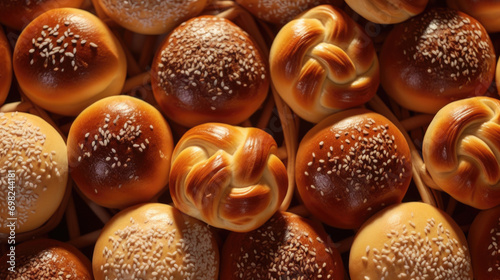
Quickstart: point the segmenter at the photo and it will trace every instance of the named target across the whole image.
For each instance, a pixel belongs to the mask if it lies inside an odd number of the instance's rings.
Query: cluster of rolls
[[[73,191],[92,208],[111,213],[87,257],[66,242],[37,238],[14,247],[1,247],[0,279],[343,279],[347,273],[351,279],[493,279],[500,274],[500,250],[497,244],[500,228],[500,103],[492,83],[500,74],[491,33],[500,30],[495,13],[500,6],[490,1],[450,1],[438,4],[424,0],[358,0],[242,1],[192,0],[188,1],[52,0],[8,0],[0,3],[0,40],[0,104],[19,98],[30,103],[38,114],[13,111],[10,104],[0,108],[0,240],[7,245],[15,234],[23,234],[19,241],[41,236],[39,230],[62,214]],[[428,203],[404,201],[417,172],[415,147],[401,123],[368,103],[379,94],[416,114],[433,114],[432,122],[425,128],[421,152],[431,186],[478,212],[467,236],[451,215]],[[125,88],[133,78],[134,56],[121,33],[156,40],[146,67],[149,99],[130,96]],[[279,116],[301,125],[294,141],[281,145],[281,133],[247,125],[272,102],[287,104],[291,116]],[[268,45],[232,19],[243,14],[274,35]],[[383,44],[374,43],[363,21],[388,29]],[[338,248],[336,230],[355,233],[350,250]],[[229,5],[229,10],[216,17],[212,11]],[[284,157],[282,150],[295,150]]]

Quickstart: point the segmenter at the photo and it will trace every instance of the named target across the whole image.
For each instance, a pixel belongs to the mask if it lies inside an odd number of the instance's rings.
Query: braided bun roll
[[[285,166],[275,154],[277,145],[274,139],[264,131],[256,128],[246,128],[216,123],[207,123],[195,127],[186,132],[179,141],[173,152],[169,186],[173,201],[178,208],[185,213],[204,221],[212,226],[238,232],[250,231],[262,225],[278,210],[287,192],[288,185],[287,172]]]
[[[371,40],[353,20],[341,10],[328,5],[321,5],[309,10],[287,24],[280,30],[272,44],[270,55],[270,68],[272,81],[278,93],[289,106],[302,118],[311,122],[318,122],[325,117],[337,111],[363,104],[373,97],[379,85],[379,66],[377,57]]]
[[[346,0],[346,3],[356,12],[366,19],[375,23],[384,24],[393,24],[402,22],[424,11],[424,10],[429,0]]]
[[[12,55],[8,41],[2,28],[0,26],[0,105],[2,105],[5,101],[9,92],[12,81],[13,76],[12,69]]]
[[[453,102],[444,107],[435,115],[424,136],[422,149],[424,162],[427,170],[438,187],[460,202],[479,209],[488,209],[500,204],[500,107],[500,100],[488,97],[474,97]]]

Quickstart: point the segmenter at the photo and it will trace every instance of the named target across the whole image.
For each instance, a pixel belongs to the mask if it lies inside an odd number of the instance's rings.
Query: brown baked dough
[[[0,107],[4,103],[6,99],[9,92],[12,81],[13,76],[12,69],[12,53],[10,48],[9,43],[2,28],[0,26]]]
[[[382,24],[393,24],[402,22],[424,11],[429,0],[346,0],[345,2],[356,12],[366,19],[375,23]]]
[[[498,16],[500,13],[500,2],[496,0],[447,0],[446,3],[451,8],[457,9],[473,17],[479,21],[485,28],[488,32],[492,33],[500,31],[500,17]]]

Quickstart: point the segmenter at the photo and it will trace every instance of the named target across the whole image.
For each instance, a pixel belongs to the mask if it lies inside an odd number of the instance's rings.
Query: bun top
[[[6,99],[9,92],[12,80],[12,53],[10,49],[9,43],[6,37],[2,28],[0,26],[0,107]]]
[[[451,8],[457,9],[473,17],[479,21],[485,28],[488,32],[492,33],[500,31],[500,18],[497,16],[500,12],[500,2],[493,0],[447,0],[446,3]]]
[[[400,23],[424,11],[424,10],[429,0],[346,0],[346,3],[355,11],[363,17],[372,22],[382,24],[389,24]]]

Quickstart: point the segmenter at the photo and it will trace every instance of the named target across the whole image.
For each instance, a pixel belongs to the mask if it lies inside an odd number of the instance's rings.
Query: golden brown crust
[[[186,132],[176,145],[172,158],[172,166],[169,186],[171,195],[175,204],[181,211],[204,221],[213,226],[239,232],[255,229],[267,221],[278,209],[286,194],[288,181],[285,167],[275,154],[277,145],[274,139],[268,133],[256,128],[246,128],[217,123],[207,123],[195,127]]]
[[[269,80],[265,58],[259,51],[257,46],[247,33],[227,19],[210,16],[201,16],[192,19],[180,25],[167,37],[157,53],[152,66],[152,86],[155,97],[166,116],[179,124],[190,127],[206,122],[220,122],[232,124],[238,124],[250,117],[260,106],[266,98],[269,88]]]
[[[498,156],[500,149],[498,142],[500,138],[500,101],[496,99],[487,97],[474,97],[453,102],[444,107],[438,112],[429,126],[424,137],[422,151],[426,168],[439,188],[446,192],[459,201],[480,209],[490,208],[500,204],[500,168]]]
[[[4,103],[6,99],[9,92],[12,80],[12,53],[9,44],[2,28],[0,26],[0,107]]]
[[[379,85],[379,70],[377,57],[371,40],[355,22],[339,9],[326,5],[321,5],[309,10],[287,24],[280,30],[272,44],[270,55],[270,68],[272,81],[277,91],[287,104],[302,118],[311,122],[318,122],[325,117],[339,110],[354,107],[362,104],[369,100],[375,93]]]
[[[68,137],[68,158],[72,177],[79,188],[88,198],[103,206],[113,208],[121,208],[149,200],[167,185],[173,141],[169,126],[159,111],[145,102],[135,98],[123,95],[108,97],[96,102],[83,111],[75,120],[70,129]]]
[[[43,108],[53,112],[65,115],[76,115],[87,106],[101,98],[120,93],[126,76],[126,62],[123,50],[111,31],[100,19],[88,12],[82,10],[69,8],[62,8],[48,11],[30,23],[22,32],[17,42],[14,52],[13,64],[15,73],[21,88],[30,99]]]
[[[325,223],[335,227],[344,228],[358,228],[369,217],[387,205],[401,202],[409,186],[412,175],[411,157],[408,145],[404,137],[394,124],[381,115],[364,109],[352,109],[331,115],[315,126],[305,135],[300,144],[297,154],[295,179],[300,196],[307,209],[316,217]]]
[[[271,219],[262,226],[252,231],[245,233],[230,233],[223,246],[221,258],[221,279],[229,280],[234,279],[326,279],[337,280],[344,279],[344,270],[339,252],[329,237],[321,226],[297,215],[285,212],[277,212]]]
[[[433,8],[403,23],[396,25],[385,41],[380,54],[382,86],[391,97],[402,106],[411,110],[428,113],[435,113],[445,105],[453,101],[469,97],[483,95],[489,87],[494,77],[496,60],[492,43],[485,29],[473,18],[459,11],[443,8]]]
[[[447,5],[451,8],[457,9],[473,17],[479,21],[485,28],[488,32],[492,33],[500,31],[500,19],[498,16],[500,12],[500,2],[493,0],[447,0]]]
[[[408,202],[387,207],[368,220],[357,233],[351,247],[349,259],[349,272],[352,280],[380,279],[392,280],[405,279],[414,279],[418,278],[423,280],[440,279],[456,279],[473,280],[473,274],[468,246],[463,232],[452,218],[442,210],[421,202]]]
[[[61,136],[49,123],[37,116],[25,113],[0,113],[0,163],[0,174],[5,174],[0,177],[0,227],[0,233],[9,233],[10,218],[15,218],[16,232],[21,233],[36,229],[43,225],[46,221],[50,219],[62,202],[64,195],[67,191],[68,167],[66,144]],[[9,203],[11,197],[16,197],[14,205]],[[9,209],[12,205],[14,209]]]
[[[429,0],[346,0],[346,2],[352,9],[365,18],[370,21],[381,24],[393,24],[402,22],[424,11],[424,10]]]
[[[77,8],[81,7],[84,0],[32,0],[28,1],[24,0],[5,0],[0,2],[0,23],[15,29],[17,30],[21,30],[29,24],[33,20],[40,15],[49,10],[59,8]]]
[[[196,279],[217,280],[219,271],[219,252],[215,234],[208,226],[200,221],[186,215],[175,208],[168,205],[156,203],[147,203],[128,208],[115,215],[104,227],[95,245],[93,257],[93,272],[96,280],[129,279],[171,279],[175,280]]]
[[[14,259],[15,267],[14,272],[8,270],[9,266],[10,256],[6,255],[2,256],[0,266],[0,278],[5,280],[26,279],[51,280],[58,279],[70,279],[93,280],[92,273],[91,263],[87,257],[76,248],[66,243],[57,240],[49,239],[35,239],[20,244],[15,247],[15,255]]]

